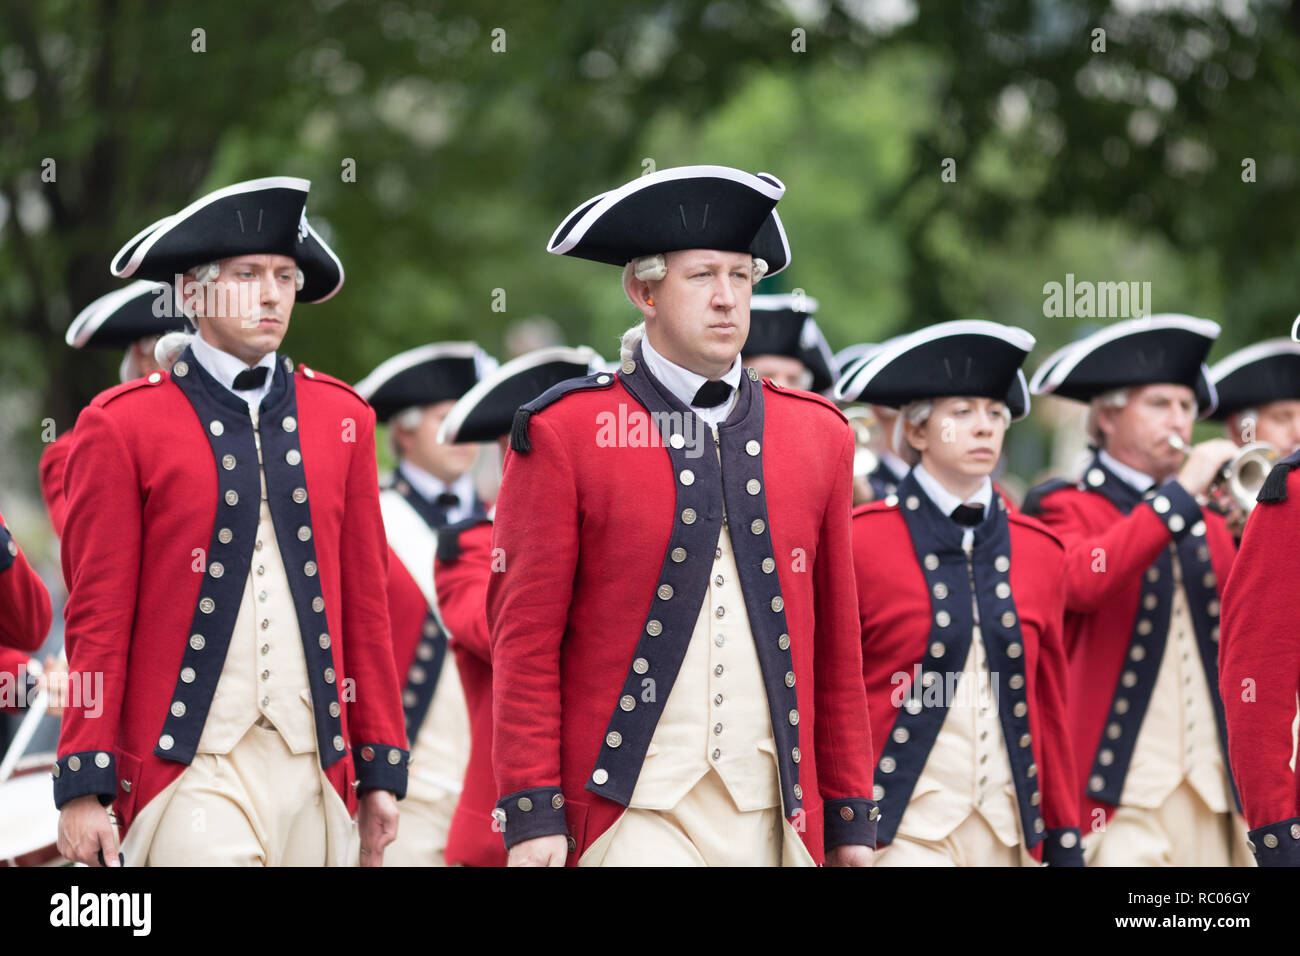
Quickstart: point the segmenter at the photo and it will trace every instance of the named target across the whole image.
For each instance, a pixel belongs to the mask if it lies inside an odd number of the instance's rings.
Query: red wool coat
[[[1202,511],[1190,494],[1172,481],[1145,499],[1095,461],[1079,484],[1054,481],[1032,491],[1023,508],[1047,525],[1067,547],[1062,583],[1066,597],[1066,646],[1070,669],[1070,712],[1084,832],[1089,832],[1099,810],[1108,820],[1115,810],[1158,667],[1158,655],[1151,653],[1136,663],[1129,651],[1168,624],[1170,574],[1168,549],[1172,540],[1186,557],[1184,575],[1192,617],[1201,641],[1201,652],[1213,668],[1215,642],[1219,641],[1218,596],[1232,566],[1235,546],[1222,518],[1211,510]],[[1112,723],[1121,731],[1116,739],[1103,734]],[[1097,759],[1103,749],[1115,755],[1110,763]],[[1213,696],[1217,697],[1217,679],[1208,681]],[[1154,610],[1139,607],[1150,598]],[[1121,690],[1121,675],[1131,675]],[[1114,706],[1122,696],[1123,711]]]
[[[895,496],[854,510],[854,566],[857,577],[865,680],[872,729],[889,759],[889,773],[875,773],[883,814],[881,842],[896,833],[917,778],[922,772],[946,712],[903,711],[903,702],[918,673],[961,673],[969,644],[971,587],[979,596],[982,638],[988,650],[990,671],[1003,678],[995,690],[1004,717],[1018,726],[1007,744],[1026,842],[1034,857],[1055,864],[1082,864],[1074,756],[1070,741],[1063,628],[1064,596],[1061,586],[1065,557],[1061,543],[1046,527],[1006,506],[1008,544],[987,519],[977,530],[970,571],[960,550],[961,529],[938,513],[908,477]],[[1022,726],[1030,734],[1032,752],[1018,746]],[[892,738],[894,724],[908,725],[902,743]],[[917,552],[943,559],[925,569]],[[1011,609],[1014,601],[1013,631],[999,619]],[[1011,711],[1022,700],[1028,715],[1013,719]],[[908,515],[898,498],[921,503]],[[1003,599],[996,590],[1009,582],[1010,596]],[[1041,803],[1030,803],[1034,790],[1041,792]],[[1008,684],[1009,675],[1019,675],[1024,681]],[[915,536],[909,528],[908,518],[918,524]],[[918,686],[914,693],[923,701],[927,694]],[[1029,775],[1030,753],[1035,766]]]
[[[448,528],[439,533],[439,557],[435,565],[435,582],[440,610],[450,636],[450,643],[464,691],[470,722],[471,747],[462,792],[447,835],[446,862],[451,865],[505,866],[507,855],[492,812],[498,795],[492,765],[492,671],[485,599],[491,570],[492,522],[484,521],[463,530]],[[457,545],[451,548],[446,539],[456,537]]]
[[[48,634],[52,619],[51,601],[46,587],[8,531],[0,514],[0,647],[8,647],[23,651],[36,651]]]
[[[64,480],[68,502],[62,556],[70,592],[65,611],[69,674],[102,674],[103,692],[94,712],[70,705],[63,716],[55,785],[57,804],[92,792],[105,804],[114,802],[124,833],[138,811],[186,768],[180,750],[195,743],[206,703],[197,699],[179,716],[172,704],[175,695],[214,686],[221,664],[191,635],[192,625],[212,624],[207,644],[216,645],[221,614],[232,620],[239,595],[205,608],[199,597],[225,585],[243,589],[238,570],[222,575],[211,567],[218,553],[217,522],[244,528],[228,546],[234,569],[240,545],[251,555],[249,518],[218,488],[242,481],[246,499],[257,496],[256,462],[246,407],[231,394],[202,416],[184,388],[199,388],[203,375],[196,362],[186,366],[185,383],[173,375],[158,373],[103,392],[80,414]],[[345,383],[281,360],[274,381],[293,385],[297,418],[272,415],[265,404],[261,430],[268,489],[299,619],[309,631],[308,666],[322,763],[338,794],[355,810],[354,785],[405,792],[404,732],[385,595],[386,545],[378,502],[373,411]],[[219,466],[213,436],[244,442]],[[282,514],[311,525],[307,542],[280,524]],[[181,676],[182,661],[200,670],[197,683],[189,669]],[[374,759],[398,750],[398,760]]]
[[[1294,581],[1294,552],[1300,537],[1300,472],[1289,472],[1284,501],[1261,501],[1250,517],[1225,590],[1220,655],[1220,687],[1227,717],[1229,756],[1244,815],[1251,830],[1250,836],[1260,865],[1300,865],[1300,841],[1292,827],[1300,823],[1300,788],[1296,771],[1289,766],[1293,749],[1292,727],[1300,688],[1300,641],[1297,637],[1297,623],[1300,619],[1300,590]]]
[[[66,517],[67,506],[63,483],[67,460],[74,438],[73,430],[68,430],[47,446],[41,456],[39,464],[39,475],[42,494],[55,535],[61,538]]]
[[[488,580],[487,607],[491,627],[498,813],[507,843],[568,831],[571,864],[619,817],[635,786],[645,751],[692,632],[708,581],[722,513],[715,447],[709,432],[682,435],[697,420],[648,375],[638,353],[617,377],[603,373],[560,386],[520,411],[511,445],[518,450],[522,423],[531,449],[508,454],[496,512],[494,542],[506,566]],[[736,406],[720,428],[721,478],[742,587],[760,661],[779,755],[784,811],[819,864],[826,846],[875,843],[871,737],[864,689],[850,536],[852,433],[836,407],[817,396],[742,377]],[[671,440],[651,427],[637,431],[647,412],[678,412]]]

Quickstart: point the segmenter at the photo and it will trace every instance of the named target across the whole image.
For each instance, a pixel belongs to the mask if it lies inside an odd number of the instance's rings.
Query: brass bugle
[[[1268,442],[1253,442],[1242,447],[1233,457],[1223,464],[1209,487],[1211,497],[1218,495],[1226,496],[1246,515],[1250,514],[1257,503],[1257,497],[1264,482],[1280,454],[1280,450]]]

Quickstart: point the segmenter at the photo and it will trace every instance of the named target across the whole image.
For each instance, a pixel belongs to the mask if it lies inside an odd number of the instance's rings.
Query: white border
[[[147,253],[160,238],[197,211],[222,198],[265,189],[276,188],[297,189],[307,196],[311,181],[297,177],[273,176],[237,183],[214,191],[193,202],[178,212],[157,222],[150,229],[155,230],[136,249],[124,267],[114,269],[119,259],[140,236],[133,237],[113,258],[110,268],[114,275],[124,278],[129,277],[135,273]]]
[[[766,312],[787,310],[795,312],[800,315],[812,316],[817,312],[819,305],[818,300],[810,296],[790,294],[763,294],[751,296],[750,305],[751,311],[757,310]],[[795,303],[800,303],[805,307],[799,308],[795,307]]]
[[[1288,338],[1275,338],[1248,346],[1226,356],[1208,369],[1209,380],[1216,387],[1226,377],[1246,365],[1262,359],[1288,354],[1300,357],[1300,344]]]
[[[541,365],[559,361],[586,366],[589,374],[597,364],[604,365],[604,360],[593,348],[586,346],[573,347],[553,346],[539,349],[524,354],[503,364],[479,381],[455,403],[446,415],[437,435],[437,441],[441,444],[455,443],[461,426],[472,411],[490,392],[503,382],[524,371]]]
[[[474,358],[481,376],[485,365],[479,357],[487,354],[476,342],[459,342],[440,342],[417,347],[397,354],[384,361],[355,385],[354,389],[367,401],[384,385],[396,375],[429,361],[442,358]]]
[[[940,323],[888,341],[836,384],[833,395],[837,401],[857,401],[863,391],[876,375],[901,355],[920,345],[953,335],[982,335],[1000,340],[1022,350],[1028,355],[1032,350],[1036,341],[1032,334],[1021,328],[980,319],[966,319]],[[1018,369],[1018,377],[1026,396],[1026,415],[1029,407],[1029,395],[1022,371]]]
[[[148,280],[137,280],[124,287],[95,299],[78,314],[68,328],[65,337],[66,344],[77,349],[82,348],[102,326],[104,322],[127,304],[138,297],[157,294],[158,290],[170,290],[169,285]]]
[[[785,186],[778,178],[768,173],[751,174],[731,167],[715,165],[694,165],[668,168],[638,178],[615,189],[585,200],[564,217],[548,241],[547,252],[563,256],[576,247],[591,226],[619,202],[642,189],[665,182],[698,178],[718,178],[740,183],[775,201],[779,201],[785,193]],[[791,259],[788,240],[779,216],[774,208],[771,213],[775,220],[785,255],[785,265],[767,274],[775,275],[787,266]],[[557,242],[557,237],[574,216],[585,208],[589,207],[564,238]]]

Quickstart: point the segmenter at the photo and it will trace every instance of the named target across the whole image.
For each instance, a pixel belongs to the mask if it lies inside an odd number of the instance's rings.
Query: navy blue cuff
[[[401,748],[378,744],[364,744],[355,750],[355,767],[358,794],[376,790],[391,791],[399,801],[405,796],[407,785],[409,752]]]
[[[824,801],[824,846],[827,851],[844,845],[860,845],[876,849],[877,826],[881,811],[874,800],[863,798],[845,798]]]
[[[1042,861],[1044,865],[1061,867],[1065,866],[1084,867],[1084,862],[1080,830],[1076,828],[1061,827],[1047,830],[1042,843]]]
[[[1254,855],[1259,866],[1300,866],[1300,816],[1288,819],[1249,831],[1247,845]]]
[[[18,546],[5,526],[0,523],[0,573],[8,570],[15,562],[18,552]]]
[[[57,758],[52,771],[55,806],[60,809],[73,799],[92,794],[98,795],[101,805],[108,806],[115,798],[118,791],[114,756],[104,751],[83,751]]]
[[[1170,480],[1148,492],[1144,500],[1162,521],[1175,539],[1179,539],[1199,522],[1203,522],[1203,515],[1200,506],[1192,495],[1175,480]]]
[[[506,849],[526,840],[551,835],[568,835],[564,809],[564,798],[558,787],[540,787],[518,791],[501,798],[493,812],[493,816],[503,835]]]

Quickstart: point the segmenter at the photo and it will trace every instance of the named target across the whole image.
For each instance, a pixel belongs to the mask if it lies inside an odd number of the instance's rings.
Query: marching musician
[[[395,665],[401,681],[406,733],[411,745],[410,773],[398,837],[385,853],[386,866],[443,865],[449,827],[470,752],[469,718],[456,662],[447,660],[448,635],[439,616],[432,574],[438,534],[446,525],[487,514],[475,488],[471,471],[477,456],[477,445],[440,445],[436,436],[448,412],[494,363],[475,343],[454,342],[420,346],[387,359],[357,385],[357,392],[372,405],[378,422],[387,424],[390,448],[398,462],[391,482],[379,495],[386,533],[397,563],[390,562],[390,615],[393,631]],[[397,597],[403,592],[423,595],[420,600]]]
[[[471,747],[464,783],[447,836],[446,859],[449,865],[504,866],[508,857],[493,812],[498,795],[493,771],[492,668],[485,598],[493,567],[491,514],[446,527],[439,534],[434,576],[441,615],[451,634],[450,644],[462,682],[470,716]],[[447,412],[438,439],[453,444],[497,442],[504,457],[517,408],[570,378],[580,378],[604,364],[593,349],[555,346],[530,351],[489,373]]]
[[[895,494],[854,510],[853,531],[865,681],[879,755],[874,794],[882,810],[876,866],[965,866],[1082,865],[1074,768],[1068,728],[1061,580],[1065,555],[1060,541],[1039,522],[1010,510],[988,477],[999,459],[1007,425],[1027,415],[1030,397],[1020,367],[1035,341],[1025,330],[978,319],[944,322],[893,341],[843,379],[836,391],[847,399],[899,408],[896,445],[913,464]]]
[[[375,582],[386,580],[384,530],[378,502],[373,412],[348,385],[279,354],[294,303],[326,301],[343,285],[343,267],[306,218],[307,180],[272,176],[221,188],[138,233],[112,260],[114,275],[172,282],[199,334],[187,338],[173,366],[101,393],[80,415],[65,477],[68,505],[62,556],[70,591],[65,615],[70,677],[103,675],[101,711],[73,704],[65,711],[54,777],[60,851],[72,861],[116,865],[119,855],[106,807],[115,807],[127,863],[154,865],[342,865],[357,862],[351,814],[358,813],[361,862],[377,866],[397,827],[396,802],[405,792],[407,758],[386,603]],[[155,352],[171,354],[176,342],[165,336]]]
[[[169,284],[138,280],[94,300],[79,313],[67,329],[65,340],[72,348],[123,349],[123,356],[119,368],[119,379],[122,384],[158,371],[162,368],[153,353],[161,335],[187,330],[188,322],[175,306],[172,288]],[[63,484],[64,472],[73,437],[73,429],[67,429],[45,448],[40,459],[40,483],[48,514],[56,535],[61,537],[66,516],[66,499]]]
[[[814,317],[818,304],[816,299],[802,294],[782,294],[778,295],[752,295],[750,306],[750,327],[741,358],[742,363],[755,369],[759,376],[787,389],[801,389],[824,394],[833,384],[833,355]]]
[[[1203,361],[1220,331],[1214,322],[1182,315],[1161,315],[1115,323],[1056,352],[1034,374],[1032,390],[1089,404],[1088,431],[1096,451],[1078,483],[1056,479],[1031,491],[1023,509],[1049,526],[1065,542],[1066,645],[1069,656],[1071,724],[1082,802],[1086,857],[1090,865],[1229,865],[1246,859],[1227,762],[1217,666],[1221,588],[1233,563],[1234,545],[1221,516],[1197,503],[1236,446],[1220,438],[1190,448],[1193,422],[1212,413],[1216,399]]]
[[[870,864],[878,811],[871,798],[871,744],[856,625],[849,529],[853,435],[839,410],[818,395],[765,382],[738,360],[749,329],[751,284],[786,267],[790,251],[775,207],[785,188],[775,177],[716,165],[661,169],[584,202],[554,232],[548,250],[619,266],[625,292],[646,320],[625,334],[618,374],[598,373],[551,390],[517,412],[492,538],[504,569],[490,576],[487,595],[494,688],[496,812],[512,865],[753,865]]]
[[[1258,441],[1271,444],[1283,457],[1300,447],[1300,345],[1287,337],[1257,343],[1232,353],[1209,368],[1209,375],[1218,396],[1218,405],[1212,417],[1224,423],[1228,437],[1241,447]]]

